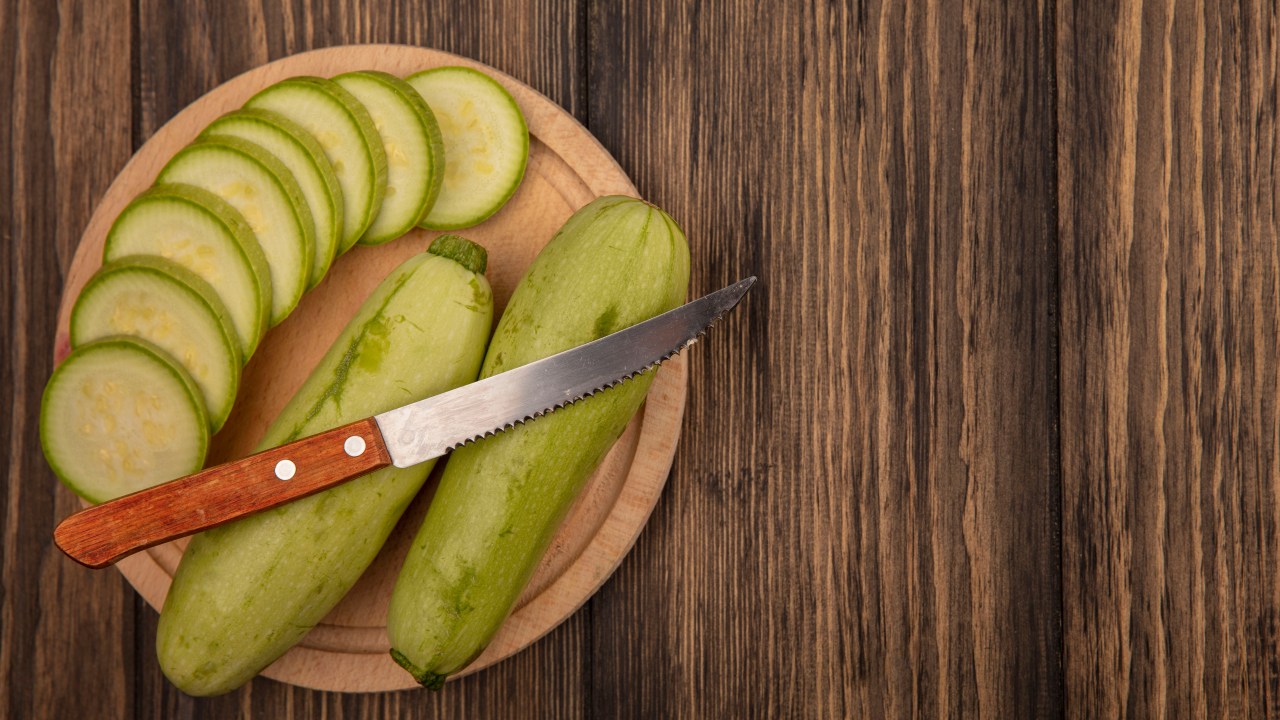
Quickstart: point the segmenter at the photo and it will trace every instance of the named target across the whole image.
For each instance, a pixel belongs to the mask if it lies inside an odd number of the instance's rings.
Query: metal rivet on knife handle
[[[190,475],[83,510],[62,521],[53,534],[56,544],[75,560],[91,567],[105,567],[126,554],[228,522],[251,512],[267,509],[329,488],[350,479],[388,466],[391,461],[374,419],[367,418]],[[360,439],[360,455],[349,454],[348,440]]]
[[[215,526],[317,492],[387,466],[407,467],[447,453],[453,447],[503,430],[628,379],[680,351],[737,304],[756,280],[753,276],[673,310],[591,342],[429,398],[150,488],[77,513],[60,523],[53,539],[72,558],[91,567],[102,567],[131,552]],[[295,478],[298,461],[308,470]],[[291,482],[275,482],[268,470],[274,468],[274,477]]]

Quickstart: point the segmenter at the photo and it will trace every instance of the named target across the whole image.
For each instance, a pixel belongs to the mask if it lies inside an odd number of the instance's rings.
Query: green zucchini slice
[[[516,191],[523,177],[528,158],[529,140],[527,125],[516,101],[502,85],[483,73],[467,67],[443,67],[412,74],[407,80],[427,102],[434,114],[442,134],[446,161],[442,187],[434,205],[421,225],[426,228],[444,230],[468,227],[478,224],[498,211]]]
[[[175,184],[157,186],[141,194],[123,210],[108,233],[102,259],[108,263],[130,255],[156,255],[173,261],[196,274],[213,288],[226,307],[236,331],[243,358],[251,357],[268,326],[271,297],[271,275],[265,256],[254,234],[238,211],[212,193],[194,186]]]
[[[271,325],[277,325],[294,309],[307,286],[312,264],[314,223],[300,188],[292,174],[278,159],[258,145],[238,138],[202,139],[183,149],[161,170],[157,183],[183,183],[203,188],[224,199],[244,217],[262,247],[271,271],[272,286]]]
[[[40,417],[41,446],[58,479],[89,502],[99,503],[198,471],[204,462],[209,436],[208,421],[201,396],[189,375],[160,348],[135,338],[112,337],[80,346],[55,370],[44,391]]]
[[[312,215],[315,227],[311,268],[307,288],[312,288],[322,280],[335,256],[340,239],[342,201],[341,190],[334,170],[318,141],[301,127],[278,113],[256,109],[245,109],[226,114],[209,125],[200,136],[206,138],[237,137],[260,146],[276,157],[292,174]]]
[[[225,308],[211,287],[197,276],[176,263],[160,257],[140,255],[126,257],[105,265],[88,281],[73,307],[70,324],[71,343],[74,348],[104,337],[122,335],[141,338],[161,348],[190,374],[202,394],[211,430],[215,432],[221,427],[233,405],[240,379],[240,357],[235,333]]]
[[[387,160],[387,186],[379,213],[358,241],[364,244],[377,245],[396,239],[415,227],[429,212],[438,194],[443,174],[444,152],[440,132],[432,112],[420,95],[403,80],[383,72],[366,71],[343,74],[332,79],[346,89],[367,108],[381,139]]]
[[[313,77],[293,77],[266,88],[248,101],[245,107],[271,110],[293,120],[318,140],[331,163],[341,187],[343,202],[343,229],[339,252],[348,250],[364,232],[379,212],[386,186],[387,160],[377,131],[367,109],[346,90],[330,80]]]

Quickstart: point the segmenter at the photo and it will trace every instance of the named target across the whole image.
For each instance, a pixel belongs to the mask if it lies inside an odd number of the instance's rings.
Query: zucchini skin
[[[57,385],[72,366],[69,361],[80,361],[86,356],[119,348],[124,348],[141,354],[169,373],[184,390],[184,396],[196,417],[197,447],[193,464],[183,475],[198,472],[203,464],[209,440],[209,422],[201,391],[187,371],[163,349],[141,338],[124,335],[113,335],[80,346],[55,368],[43,391],[39,422],[39,429],[42,449],[48,464],[62,483],[84,500],[96,505],[120,496],[99,496],[86,489],[61,461],[52,439],[55,435],[55,425],[63,422],[51,408],[53,396],[59,391]],[[156,484],[165,480],[158,478]]]
[[[417,224],[426,229],[447,231],[467,228],[480,224],[501,210],[515,193],[522,182],[527,168],[530,147],[527,120],[515,99],[505,87],[487,74],[473,68],[458,66],[445,66],[420,71],[407,77],[406,81],[415,91],[433,78],[462,75],[470,85],[478,83],[486,89],[487,94],[497,93],[518,124],[519,148],[511,148],[518,161],[512,168],[507,185],[501,195],[494,198],[492,204],[479,210],[461,214],[455,213],[450,219],[442,219],[437,212],[435,220],[431,218],[434,207],[428,208]],[[441,132],[441,155],[447,154]],[[445,108],[438,104],[434,112],[444,113]],[[455,162],[463,163],[465,158],[456,158]],[[440,199],[436,196],[433,200],[433,205]],[[425,100],[427,92],[419,95]],[[443,171],[441,177],[443,189]]]
[[[482,652],[512,609],[581,488],[643,402],[653,375],[649,372],[567,407],[452,452],[427,516],[409,552],[393,593],[387,620],[393,658],[426,687],[439,689],[447,676],[465,667]],[[597,199],[576,213],[543,250],[519,284],[496,329],[480,376],[484,378],[596,339],[679,306],[685,298],[689,274],[689,250],[683,233],[664,212],[639,200],[614,196]]]
[[[241,379],[242,347],[227,310],[216,290],[199,276],[174,261],[159,256],[141,254],[124,256],[101,266],[85,285],[73,307],[69,324],[71,345],[75,348],[97,337],[86,337],[82,318],[92,314],[88,304],[93,302],[96,290],[114,274],[128,272],[163,277],[207,309],[218,328],[221,344],[228,351],[222,358],[223,370],[229,379],[229,394],[222,397],[223,405],[215,410],[206,399],[205,406],[211,432],[217,432],[229,416]],[[170,350],[165,355],[182,365],[183,359]],[[142,336],[112,330],[112,334],[122,334],[138,337]],[[194,378],[197,373],[184,365]]]
[[[343,78],[364,79],[378,83],[385,89],[396,95],[411,108],[420,121],[427,153],[426,167],[413,167],[414,172],[425,172],[429,178],[418,215],[400,227],[371,234],[381,217],[381,211],[375,216],[357,242],[368,245],[380,245],[400,237],[417,226],[419,222],[427,216],[434,205],[443,181],[445,157],[442,136],[434,114],[425,101],[412,86],[400,78],[385,72],[374,70],[367,70],[348,73],[334,77],[333,81],[341,86]],[[390,148],[387,144],[386,184],[389,188],[394,170]],[[386,205],[387,197],[385,190],[381,202]],[[354,97],[355,93],[348,89]]]
[[[171,203],[181,205],[212,220],[222,227],[232,242],[229,247],[238,253],[249,270],[257,300],[258,311],[254,318],[254,337],[243,353],[245,363],[251,357],[270,324],[272,293],[270,266],[257,238],[240,212],[216,194],[197,186],[176,184],[156,185],[137,196],[116,218],[104,241],[103,264],[108,263],[132,253],[118,251],[122,229],[128,226],[130,213],[142,211],[152,203]],[[217,287],[212,279],[205,279],[213,287],[226,306],[223,287]]]
[[[178,569],[161,614],[157,635],[157,652],[162,670],[178,688],[191,695],[217,695],[242,685],[295,644],[340,601],[378,553],[398,519],[430,473],[432,462],[405,469],[387,468],[304,499],[215,528],[193,538]],[[406,260],[380,284],[267,432],[259,448],[271,447],[471,382],[478,372],[492,321],[492,295],[486,279],[447,256],[426,252]]]

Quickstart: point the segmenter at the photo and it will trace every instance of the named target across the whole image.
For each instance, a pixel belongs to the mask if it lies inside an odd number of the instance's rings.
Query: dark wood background
[[[0,717],[943,717],[1280,717],[1280,422],[1277,75],[1280,10],[1265,0],[1235,3],[1034,1],[705,3],[627,0],[348,3],[317,1],[5,0],[0,18],[0,272],[0,401],[6,486],[0,496]],[[638,545],[597,597],[531,650],[438,693],[325,694],[260,680],[229,696],[195,701],[166,684],[152,655],[156,617],[117,574],[75,567],[50,544],[52,526],[75,507],[41,459],[36,423],[63,276],[95,202],[135,149],[175,112],[224,80],[272,59],[311,48],[367,41],[426,45],[477,58],[525,81],[568,109],[617,157],[645,196],[670,211],[690,235],[696,294],[754,272],[762,278],[747,307],[691,356],[692,388],[682,443],[668,487]]]

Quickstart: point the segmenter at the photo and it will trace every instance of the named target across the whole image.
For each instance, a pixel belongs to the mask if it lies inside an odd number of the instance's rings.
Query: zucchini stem
[[[424,687],[437,691],[442,689],[447,676],[429,671],[421,670],[401,652],[392,647],[390,654],[397,664],[406,670]]]
[[[440,236],[433,241],[428,250],[430,253],[454,260],[476,274],[484,274],[487,266],[487,251],[480,245],[461,236],[449,234]]]

